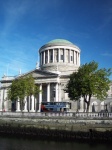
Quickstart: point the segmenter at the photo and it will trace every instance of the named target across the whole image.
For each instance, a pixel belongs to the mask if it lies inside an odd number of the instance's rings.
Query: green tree
[[[84,101],[87,105],[86,113],[87,112],[88,112],[90,104],[91,98],[93,96],[94,96],[101,100],[105,99],[107,96],[107,92],[109,89],[109,84],[110,82],[109,77],[111,73],[111,69],[98,69],[98,63],[97,63],[93,61],[89,63],[87,63],[85,64],[80,67],[79,67],[78,71],[71,74],[70,76],[70,80],[69,80],[65,89],[65,92],[67,92],[71,100],[78,100],[82,97]]]
[[[24,104],[24,98],[25,96],[29,96],[33,95],[35,96],[40,92],[38,87],[39,86],[35,85],[34,78],[30,75],[25,77],[20,77],[14,80],[13,81],[8,91],[8,99],[12,101],[14,101],[19,100],[20,102],[21,110],[23,110]]]

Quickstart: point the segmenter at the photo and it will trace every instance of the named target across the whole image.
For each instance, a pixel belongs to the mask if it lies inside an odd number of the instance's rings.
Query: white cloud
[[[30,0],[23,0],[25,1],[19,0],[17,1],[13,0],[9,0],[11,1],[7,1],[4,3],[3,4],[2,8],[3,7],[4,25],[3,24],[1,35],[3,36],[5,36],[15,29],[16,27],[21,20],[29,10],[30,8]]]
[[[28,0],[17,0],[19,1],[13,0],[9,0],[11,1],[5,1],[7,2],[3,3],[3,9],[4,15],[3,13],[4,17],[4,24],[1,35],[6,35],[12,31],[13,31],[14,27],[15,29],[17,25],[18,27],[18,23],[21,22],[22,18],[24,21],[24,16],[25,18],[25,19],[29,17],[34,17],[36,19],[40,19],[38,18],[44,19],[48,19],[46,14],[49,9],[56,9],[61,4],[60,0],[44,1],[46,0],[32,0],[34,1]]]
[[[4,73],[7,74],[7,71],[9,76],[10,75],[17,75],[19,73],[19,69],[23,70],[22,71],[22,73],[24,73],[30,70],[34,69],[35,65],[36,65],[37,57],[38,54],[37,51],[38,50],[36,46],[38,46],[38,44],[34,46],[35,40],[37,39],[26,38],[26,39],[22,37],[21,36],[21,40],[10,42],[6,40],[5,43],[2,43],[2,40],[1,40],[0,53],[1,51],[0,56],[0,78],[2,77]],[[8,71],[7,70],[8,68]]]
[[[101,54],[102,56],[111,57],[112,57],[112,53],[110,53],[106,52],[106,53]]]

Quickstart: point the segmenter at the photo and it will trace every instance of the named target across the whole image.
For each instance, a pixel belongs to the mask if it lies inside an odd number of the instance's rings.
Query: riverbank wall
[[[30,113],[25,114],[21,113],[21,115],[18,115],[18,113],[5,113],[0,115],[0,135],[11,136],[22,137],[31,138],[42,139],[61,140],[71,140],[69,141],[79,140],[79,139],[84,141],[87,140],[94,141],[92,140],[103,141],[101,140],[108,141],[112,141],[112,118],[108,117],[108,114],[106,114],[102,117],[98,118],[92,117],[76,117],[76,115],[72,116],[55,116],[49,116],[47,113],[43,115],[37,115],[39,116],[28,114]]]

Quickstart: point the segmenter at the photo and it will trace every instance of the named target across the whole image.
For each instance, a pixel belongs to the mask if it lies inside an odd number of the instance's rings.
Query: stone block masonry
[[[26,138],[42,140],[46,140],[63,141],[75,141],[76,143],[76,140],[92,142],[100,142],[98,141],[112,142],[112,127],[108,124],[104,123],[104,122],[100,124],[91,124],[87,123],[87,124],[82,121],[78,122],[73,122],[69,123],[68,124],[66,119],[56,119],[50,118],[52,119],[44,118],[46,117],[36,119],[26,118],[9,118],[5,117],[7,118],[0,118],[0,136],[11,136],[19,138]]]

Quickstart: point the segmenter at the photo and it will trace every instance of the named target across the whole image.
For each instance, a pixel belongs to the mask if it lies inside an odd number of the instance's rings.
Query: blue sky
[[[19,70],[21,69],[21,72],[24,73],[29,71],[35,69],[36,63],[38,60],[38,50],[41,46],[54,39],[62,38],[68,40],[78,46],[81,50],[81,64],[94,60],[99,63],[99,68],[112,68],[112,0],[0,0],[0,80],[4,73],[10,76],[19,74]]]

